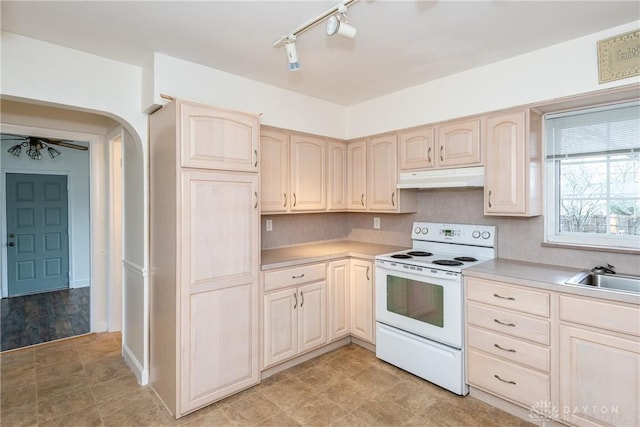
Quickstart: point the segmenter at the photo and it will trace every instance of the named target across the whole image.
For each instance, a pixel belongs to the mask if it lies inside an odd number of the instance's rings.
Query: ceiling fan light
[[[19,157],[21,152],[21,144],[16,144],[8,149],[7,152],[17,157]]]
[[[51,159],[53,159],[60,155],[61,153],[60,151],[48,145],[47,150]]]

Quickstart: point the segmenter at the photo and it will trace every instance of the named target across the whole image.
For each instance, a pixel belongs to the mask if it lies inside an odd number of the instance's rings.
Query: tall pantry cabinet
[[[259,228],[258,163],[259,117],[255,116],[177,100],[171,102],[150,116],[150,323],[150,383],[167,407],[177,418],[259,382],[258,318]]]

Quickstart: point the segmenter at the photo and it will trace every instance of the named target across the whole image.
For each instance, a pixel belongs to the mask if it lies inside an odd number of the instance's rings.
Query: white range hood
[[[397,188],[401,189],[418,188],[440,188],[463,187],[484,187],[484,166],[472,167],[411,172],[400,172]]]

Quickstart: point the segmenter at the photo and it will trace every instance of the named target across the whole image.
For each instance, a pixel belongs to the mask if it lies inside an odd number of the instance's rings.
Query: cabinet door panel
[[[326,143],[322,138],[303,135],[291,134],[291,190],[293,199],[290,206],[292,211],[319,210],[326,210]]]
[[[480,124],[479,120],[470,120],[470,121],[454,123],[447,125],[438,127],[438,147],[436,155],[437,165],[441,167],[446,166],[471,165],[480,163]]]
[[[561,353],[560,370],[560,381],[561,417],[566,421],[580,425],[616,425],[623,426],[636,425],[640,417],[640,402],[638,398],[640,387],[640,343],[637,338],[624,339],[593,331],[561,325],[560,330]]]
[[[525,113],[521,112],[505,116],[497,117],[492,117],[487,120],[486,144],[487,152],[485,184],[486,199],[485,210],[489,213],[525,213],[526,206],[525,201],[528,194],[525,184],[526,180],[525,121]]]
[[[357,260],[351,260],[350,272],[351,290],[351,333],[355,336],[369,342],[375,343],[373,329],[374,323],[373,306],[374,308],[373,272],[372,263],[367,261]]]
[[[326,326],[326,281],[298,287],[298,354],[326,343],[327,339]]]
[[[370,139],[367,149],[368,153],[369,178],[368,183],[368,199],[367,206],[369,210],[388,210],[392,211],[397,210],[397,145],[396,134],[375,137]]]
[[[329,155],[327,179],[328,181],[328,210],[347,210],[347,149],[345,143],[337,141],[331,141],[328,146]]]
[[[338,261],[330,262],[328,266],[328,310],[329,340],[332,341],[347,335],[350,333],[350,320],[351,312],[350,307],[349,260]]]
[[[275,212],[285,212],[288,210],[289,174],[289,137],[287,133],[276,130],[263,128],[261,131],[260,142],[260,166],[261,192],[260,196],[262,213]]]
[[[349,143],[347,148],[348,168],[348,210],[366,210],[367,198],[367,168],[366,145],[366,140],[357,140]]]
[[[289,289],[264,295],[264,365],[266,367],[294,356],[297,354],[297,313],[298,303],[297,289]]]
[[[211,291],[194,294],[189,297],[182,329],[183,342],[181,347],[184,355],[181,362],[182,413],[187,412],[207,404],[257,383],[259,379],[257,341],[258,326],[257,283],[243,285],[227,287]]]
[[[181,108],[182,159],[180,164],[184,167],[258,172],[258,155],[259,121],[257,116],[230,111],[196,104],[182,103]]]
[[[182,256],[183,285],[188,292],[209,290],[217,286],[258,282],[259,250],[259,236],[257,174],[221,172],[201,172],[187,171],[182,173],[183,193],[182,207],[182,234],[184,245]]]
[[[434,166],[435,152],[434,129],[430,127],[428,128],[421,128],[408,131],[404,131],[399,134],[399,147],[400,151],[399,166],[399,170],[409,170],[429,168]]]

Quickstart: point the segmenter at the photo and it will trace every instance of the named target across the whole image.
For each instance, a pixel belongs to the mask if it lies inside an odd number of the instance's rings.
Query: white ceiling
[[[271,46],[276,39],[333,5],[338,1],[32,1],[3,1],[1,5],[1,22],[2,30],[141,66],[156,52],[194,62],[254,80],[344,105],[351,105],[448,75],[579,37],[640,19],[640,2],[634,1],[415,1],[361,0],[348,8],[349,23],[357,28],[357,37],[349,40],[339,36],[327,37],[322,23],[301,35],[297,43],[302,70],[295,72],[288,72],[284,49]]]

